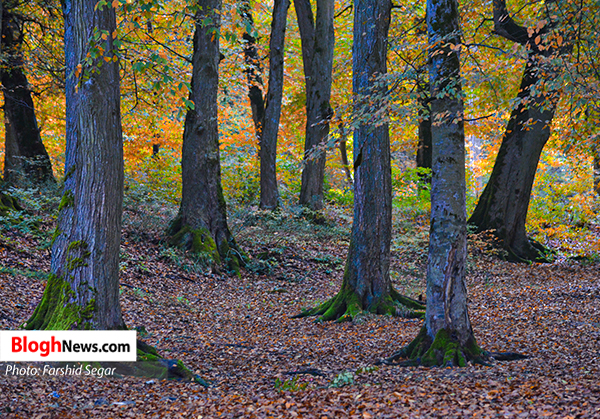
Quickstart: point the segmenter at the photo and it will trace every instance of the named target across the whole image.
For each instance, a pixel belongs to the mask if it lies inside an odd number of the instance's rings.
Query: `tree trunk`
[[[539,82],[538,73],[540,69],[537,54],[531,54],[528,60],[518,96],[527,103],[522,102],[511,114],[491,176],[469,221],[479,231],[494,230],[496,235],[502,240],[504,248],[509,252],[509,258],[513,260],[545,260],[540,248],[529,241],[525,226],[528,207],[537,166],[543,149],[550,136],[550,124],[554,115],[557,101],[546,97],[532,96],[531,88]]]
[[[340,134],[340,138],[338,147],[340,151],[340,158],[343,169],[345,173],[346,177],[347,186],[351,188],[353,187],[353,180],[348,159],[347,150],[347,132],[344,126],[340,122],[339,128]]]
[[[324,143],[329,133],[329,122],[334,113],[330,105],[334,45],[334,0],[317,0],[316,23],[314,20],[309,0],[294,0],[301,37],[303,61],[306,86],[306,105],[307,119],[305,133],[305,144],[304,165],[301,182],[300,203],[314,211],[322,210],[323,206],[323,186],[326,158],[325,154]]]
[[[204,0],[198,2],[198,10],[195,17],[196,25],[193,50],[191,91],[190,98],[195,108],[188,110],[185,121],[182,156],[182,200],[178,216],[172,222],[167,233],[170,237],[170,243],[198,253],[208,254],[216,264],[225,263],[232,270],[239,274],[239,267],[242,260],[241,254],[229,230],[227,223],[226,204],[222,192],[219,147],[217,92],[218,93],[219,38],[221,0]]]
[[[23,22],[19,21],[18,15],[14,14],[10,7],[5,7],[2,14],[2,55],[5,62],[0,75],[4,99],[5,133],[5,149],[4,180],[9,184],[16,186],[26,186],[30,184],[38,184],[55,181],[49,156],[42,142],[35,114],[30,88],[23,67],[23,54],[22,49],[24,38],[22,31]]]
[[[60,203],[58,224],[53,238],[51,274],[41,301],[25,326],[29,329],[92,329],[111,330],[124,328],[119,301],[119,256],[123,191],[123,154],[120,109],[119,70],[117,59],[113,55],[114,48],[112,36],[93,45],[89,42],[95,28],[110,34],[116,30],[115,9],[109,6],[97,7],[97,0],[67,0],[64,5],[65,21],[66,95],[66,153],[64,194]],[[92,48],[102,48],[105,52],[91,61],[88,56]]]
[[[279,200],[276,172],[277,140],[282,102],[284,66],[284,47],[288,8],[290,4],[290,0],[275,0],[274,3],[270,43],[269,86],[267,96],[264,120],[260,142],[260,209],[274,209],[278,206]]]
[[[501,240],[510,260],[519,261],[547,261],[543,247],[528,239],[525,226],[528,207],[537,166],[543,149],[550,136],[550,128],[559,98],[559,91],[553,90],[543,93],[535,93],[534,89],[539,90],[540,80],[549,81],[558,76],[559,69],[548,62],[548,57],[557,52],[552,48],[539,48],[539,30],[530,31],[515,24],[508,14],[503,0],[495,0],[494,9],[495,31],[506,38],[525,45],[529,48],[527,63],[518,94],[519,104],[511,113],[494,166],[491,176],[469,221],[478,231],[493,230],[495,235]]]
[[[418,141],[418,145],[416,159],[416,166],[420,168],[432,169],[432,131],[430,114],[431,112],[429,104],[429,83],[423,84],[417,81],[417,88],[420,94],[418,102],[419,110]]]
[[[593,180],[594,190],[596,195],[600,196],[600,153],[597,145],[592,145],[593,161]]]
[[[389,273],[392,213],[390,144],[388,124],[377,126],[361,125],[354,132],[355,173],[354,182],[354,220],[341,291],[334,298],[314,309],[303,312],[298,316],[321,315],[322,320],[350,320],[362,310],[380,314],[396,314],[401,309],[395,303],[399,301],[412,310],[423,307],[417,302],[402,296],[392,289]],[[353,63],[353,92],[356,99],[361,95],[385,94],[373,78],[386,73],[387,36],[390,22],[391,1],[368,0],[359,2],[355,5]]]
[[[263,93],[262,68],[256,44],[256,38],[250,33],[254,28],[254,23],[251,6],[249,0],[242,0],[239,7],[239,13],[242,19],[245,29],[243,36],[244,48],[245,71],[247,76],[248,92],[256,135],[259,145],[261,136],[264,119],[265,106],[264,102]]]
[[[468,315],[465,279],[466,243],[466,203],[464,109],[461,89],[459,51],[452,47],[460,44],[460,35],[458,2],[454,0],[427,0],[427,19],[430,49],[429,58],[429,73],[431,88],[431,99],[432,139],[432,152],[433,172],[431,188],[431,216],[427,281],[427,302],[425,324],[415,340],[393,357],[408,357],[413,363],[425,365],[464,366],[468,360],[479,360],[482,352],[477,346]]]

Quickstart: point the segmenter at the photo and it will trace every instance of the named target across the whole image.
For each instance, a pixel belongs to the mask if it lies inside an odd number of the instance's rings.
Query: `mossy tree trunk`
[[[115,9],[109,6],[97,7],[97,0],[67,0],[64,4],[65,27],[66,89],[66,153],[64,193],[59,208],[59,217],[52,247],[51,274],[41,301],[25,326],[29,329],[93,329],[108,330],[125,328],[119,302],[119,256],[123,191],[123,153],[120,108],[119,71],[117,58],[113,60],[114,48],[112,35],[94,45],[90,41],[95,29],[111,34],[116,30]],[[102,47],[104,55],[90,61],[91,49]]]
[[[276,173],[277,141],[282,102],[284,70],[284,48],[288,9],[290,5],[290,0],[274,0],[271,29],[269,67],[269,85],[266,100],[264,118],[259,146],[260,166],[260,208],[272,210],[279,206],[279,197]]]
[[[553,81],[560,73],[560,68],[551,62],[550,57],[556,57],[567,50],[563,48],[559,50],[544,44],[543,36],[549,31],[548,24],[540,28],[527,28],[517,25],[509,15],[504,0],[494,0],[494,28],[496,33],[514,42],[524,45],[528,50],[528,56],[518,95],[518,106],[512,110],[490,178],[468,222],[480,231],[492,230],[501,241],[511,261],[547,261],[546,250],[542,246],[528,239],[525,226],[528,208],[537,167],[542,151],[550,136],[550,129],[559,98],[559,91],[552,87]]]
[[[320,320],[351,320],[362,310],[380,314],[398,314],[407,309],[418,309],[423,307],[418,302],[401,296],[393,290],[389,275],[392,210],[391,185],[391,171],[389,129],[387,123],[376,126],[361,125],[354,131],[355,169],[354,184],[354,218],[350,243],[341,290],[334,298],[313,309],[302,312],[299,316],[321,315]],[[387,36],[390,22],[391,1],[367,0],[355,4],[353,62],[353,92],[356,97],[383,93],[381,85],[376,82],[375,77],[386,73]]]
[[[24,24],[22,16],[14,10],[19,4],[11,0],[4,2],[2,14],[2,39],[1,48],[3,63],[0,75],[4,100],[5,146],[4,179],[6,183],[15,186],[24,186],[49,182],[55,182],[49,157],[41,138],[38,126],[30,88],[24,70],[23,48],[24,38],[23,28]]]
[[[243,261],[242,254],[230,232],[227,223],[226,205],[221,184],[217,104],[218,82],[220,16],[221,0],[204,0],[197,3],[198,7],[195,17],[196,25],[194,38],[192,66],[192,75],[190,99],[194,104],[194,108],[188,110],[185,121],[182,156],[182,199],[178,216],[172,222],[167,233],[170,237],[170,243],[195,252],[202,252],[210,254],[216,264],[227,263],[231,269],[239,273],[239,263]]]
[[[11,211],[21,211],[22,209],[19,204],[16,198],[15,198],[0,190],[0,216],[5,216]],[[0,188],[2,187],[3,183],[0,178]]]
[[[427,0],[427,19],[430,49],[429,58],[429,73],[431,88],[431,109],[432,129],[432,154],[433,172],[431,188],[431,216],[427,279],[427,301],[425,323],[420,333],[410,345],[402,350],[395,357],[406,356],[415,364],[464,366],[468,360],[478,360],[482,353],[476,343],[468,314],[465,278],[466,244],[466,203],[464,113],[460,80],[459,53],[453,46],[460,44],[460,32],[458,4],[456,0]]]
[[[324,143],[329,133],[329,122],[334,113],[330,104],[334,45],[334,0],[316,0],[316,14],[314,18],[309,0],[294,0],[300,32],[301,39],[306,91],[306,110],[307,116],[305,132],[305,142],[304,167],[302,173],[300,197],[299,202],[314,211],[322,210],[323,206],[323,186],[326,158],[325,154]]]

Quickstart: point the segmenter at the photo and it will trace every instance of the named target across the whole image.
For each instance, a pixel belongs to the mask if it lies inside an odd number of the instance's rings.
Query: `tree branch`
[[[493,0],[493,9],[494,33],[514,42],[524,45],[528,43],[530,38],[526,27],[517,24],[513,19],[508,12],[505,0]]]

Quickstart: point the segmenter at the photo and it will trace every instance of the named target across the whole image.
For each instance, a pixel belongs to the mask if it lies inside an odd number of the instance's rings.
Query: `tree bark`
[[[239,7],[239,13],[245,28],[242,38],[244,43],[244,51],[245,71],[247,76],[248,90],[248,95],[250,102],[253,120],[257,139],[260,145],[260,141],[264,119],[265,105],[263,95],[263,91],[262,68],[256,44],[256,39],[251,33],[254,27],[254,23],[251,6],[249,0],[242,0]]]
[[[321,315],[321,320],[349,321],[363,309],[374,313],[396,315],[404,309],[418,309],[423,307],[417,302],[401,296],[392,288],[389,273],[392,213],[390,145],[388,124],[378,126],[360,125],[354,132],[354,220],[341,290],[335,297],[314,309],[303,312],[298,316]],[[387,38],[390,21],[391,1],[364,0],[355,4],[353,60],[353,92],[356,99],[364,95],[386,94],[374,79],[386,73]],[[397,306],[397,302],[403,303],[404,308]]]
[[[390,360],[406,356],[411,364],[453,366],[465,366],[468,360],[481,361],[483,353],[476,344],[467,309],[467,297],[465,281],[466,242],[466,197],[465,164],[464,109],[461,89],[459,56],[460,34],[458,2],[454,0],[427,0],[427,22],[429,38],[429,78],[431,86],[432,152],[433,171],[431,186],[431,216],[427,279],[427,303],[425,321],[420,333],[409,345],[393,356]]]
[[[221,0],[203,0],[198,2],[198,10],[195,16],[196,23],[192,64],[192,75],[190,99],[194,104],[194,108],[188,110],[185,121],[182,156],[182,200],[178,216],[172,222],[167,232],[170,237],[170,243],[198,253],[203,252],[209,254],[216,264],[225,263],[232,270],[239,274],[239,267],[242,260],[241,253],[229,230],[227,223],[226,204],[222,192],[219,147],[217,92],[218,93],[219,38]]]
[[[419,110],[418,141],[418,145],[416,157],[416,166],[420,168],[432,169],[432,131],[430,114],[431,112],[429,104],[429,83],[420,83],[418,80],[417,85],[420,95],[418,102]]]
[[[316,22],[313,16],[309,0],[294,0],[301,37],[303,61],[306,87],[306,107],[307,119],[305,133],[305,143],[304,166],[302,173],[300,199],[299,203],[315,211],[323,209],[323,186],[326,157],[323,143],[329,133],[329,122],[334,113],[330,104],[334,43],[334,0],[317,0]]]
[[[425,327],[429,338],[433,340],[441,330],[454,337],[461,347],[468,347],[475,341],[468,315],[465,279],[466,243],[466,196],[465,163],[464,110],[461,90],[459,53],[443,44],[460,45],[460,32],[458,4],[456,0],[428,0],[427,13],[430,52],[431,115],[434,122],[431,126],[433,174],[432,178],[430,239],[427,278],[427,303]]]
[[[545,27],[540,31],[527,29],[516,24],[508,14],[504,0],[494,0],[495,32],[508,39],[528,46],[528,58],[518,94],[519,104],[511,113],[494,166],[491,176],[468,223],[474,225],[478,231],[493,230],[495,235],[501,240],[510,260],[519,261],[547,261],[543,247],[528,239],[525,226],[527,213],[536,170],[542,151],[550,136],[550,128],[559,98],[559,91],[551,89],[542,93],[535,93],[533,89],[539,90],[540,81],[550,81],[559,75],[560,70],[549,62],[548,57],[558,52],[553,48],[540,48],[539,35],[545,31]]]
[[[353,180],[348,159],[347,150],[347,132],[344,126],[340,122],[339,128],[340,134],[340,138],[339,142],[338,147],[340,151],[340,158],[342,166],[346,176],[346,180],[348,187],[353,187]]]
[[[22,48],[24,40],[22,29],[23,23],[19,17],[11,8],[16,6],[9,2],[3,9],[2,16],[2,56],[5,63],[0,74],[4,98],[5,146],[4,180],[10,185],[24,187],[31,184],[35,185],[55,181],[52,170],[50,159],[41,139],[30,89],[24,70],[23,53]]]
[[[269,86],[266,101],[264,120],[260,142],[260,209],[276,209],[279,203],[279,199],[276,172],[277,140],[282,102],[284,66],[284,49],[287,14],[290,4],[290,0],[275,0],[274,3],[270,43]]]
[[[51,274],[41,301],[25,326],[29,329],[97,329],[108,330],[125,328],[119,302],[119,257],[123,192],[123,155],[120,108],[119,73],[118,61],[114,54],[113,36],[90,43],[95,28],[111,35],[116,29],[115,9],[109,6],[97,7],[97,0],[67,0],[64,4],[65,27],[66,89],[66,153],[64,193],[59,208],[58,224],[53,238]],[[98,57],[91,59],[90,55],[101,50]]]
[[[593,180],[594,190],[596,195],[600,196],[600,153],[597,145],[592,145],[593,163]]]

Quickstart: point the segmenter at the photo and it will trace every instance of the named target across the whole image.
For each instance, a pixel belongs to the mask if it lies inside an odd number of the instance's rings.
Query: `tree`
[[[221,183],[218,122],[217,117],[218,108],[217,99],[218,85],[220,10],[221,0],[198,0],[195,18],[195,32],[193,44],[192,73],[190,100],[193,104],[186,114],[183,138],[182,163],[182,199],[178,215],[171,223],[167,232],[170,237],[170,243],[197,253],[201,252],[209,254],[216,264],[225,263],[233,270],[239,273],[240,264],[243,260],[243,256],[228,228],[226,209]]]
[[[418,144],[416,156],[416,167],[421,168],[432,169],[432,138],[429,100],[429,83],[421,80],[417,80],[417,89],[419,93],[418,101],[419,111],[418,138]]]
[[[391,172],[389,128],[387,123],[371,124],[364,122],[354,130],[354,172],[354,220],[341,290],[336,296],[314,309],[304,311],[296,317],[319,315],[321,320],[349,321],[362,310],[380,314],[390,314],[395,315],[404,309],[397,306],[396,301],[411,309],[419,309],[423,306],[418,302],[400,295],[392,288],[389,275],[392,210],[391,199]],[[385,87],[376,78],[386,73],[387,38],[390,21],[391,1],[364,0],[355,2],[353,61],[353,91],[358,104],[360,97],[385,93]]]
[[[240,4],[240,13],[246,28],[243,37],[245,43],[244,48],[244,53],[249,91],[248,96],[250,100],[254,125],[259,145],[260,169],[260,209],[276,209],[279,201],[276,173],[277,140],[283,93],[284,47],[287,18],[287,12],[290,4],[289,0],[275,0],[273,8],[270,43],[269,80],[267,96],[263,98],[262,87],[261,66],[255,37],[249,33],[254,25],[249,1],[245,0]]]
[[[316,20],[313,16],[310,0],[294,0],[301,37],[303,62],[306,88],[306,118],[304,167],[302,173],[300,197],[300,204],[316,211],[323,209],[323,184],[326,159],[323,147],[323,142],[329,134],[329,122],[334,113],[330,104],[334,46],[334,0],[317,0]]]
[[[290,4],[290,0],[275,0],[273,8],[270,43],[269,84],[266,100],[265,111],[259,143],[260,147],[260,209],[274,209],[278,206],[279,200],[276,171],[277,139],[281,112],[283,89],[284,61],[284,48],[287,14]]]
[[[29,183],[36,184],[55,181],[50,160],[41,138],[38,126],[30,88],[24,70],[23,48],[24,38],[24,18],[15,10],[18,2],[10,1],[4,5],[2,15],[2,52],[4,63],[0,72],[4,102],[5,128],[5,151],[4,180],[9,184],[17,186],[23,186]]]
[[[115,9],[108,5],[98,7],[97,0],[67,0],[64,5],[65,21],[66,92],[66,141],[65,186],[59,209],[58,224],[53,237],[51,273],[41,301],[26,324],[26,329],[92,329],[111,330],[125,328],[119,302],[119,256],[123,194],[123,147],[121,125],[118,58],[115,54],[114,38],[116,34]]]
[[[238,6],[238,11],[244,26],[244,32],[242,36],[245,66],[245,72],[247,76],[248,90],[248,97],[250,101],[252,116],[255,128],[257,139],[260,141],[264,119],[265,105],[263,95],[262,67],[258,49],[256,44],[257,40],[253,34],[254,28],[254,22],[251,5],[249,0],[242,0]]]
[[[550,136],[551,123],[555,113],[560,93],[558,87],[553,82],[560,74],[560,66],[554,64],[550,58],[554,58],[568,50],[566,36],[557,45],[557,41],[546,43],[543,38],[549,31],[551,24],[544,20],[535,28],[528,28],[518,25],[509,14],[504,0],[494,0],[494,33],[527,47],[527,61],[518,94],[518,105],[512,110],[490,178],[469,221],[478,231],[493,230],[495,235],[500,239],[511,260],[520,261],[547,261],[546,250],[538,243],[528,239],[525,227],[526,219],[534,179],[541,153]]]
[[[594,190],[596,194],[600,196],[600,153],[597,145],[592,145],[593,165],[593,180]]]
[[[470,360],[481,362],[485,355],[477,345],[468,316],[465,279],[466,243],[466,197],[465,164],[464,109],[461,90],[459,51],[460,47],[460,35],[458,2],[454,0],[427,0],[427,22],[429,38],[429,79],[431,87],[432,152],[431,217],[427,277],[427,301],[425,323],[417,337],[406,347],[393,356],[390,361],[406,356],[411,364],[463,366]]]

